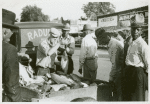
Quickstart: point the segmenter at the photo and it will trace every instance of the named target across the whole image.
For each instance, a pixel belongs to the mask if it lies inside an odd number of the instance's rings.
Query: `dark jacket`
[[[21,90],[19,84],[19,66],[17,52],[16,48],[12,45],[8,43],[2,42],[2,81],[4,93],[3,92],[3,97],[2,101],[5,101],[9,102],[7,101],[17,102],[21,101]]]

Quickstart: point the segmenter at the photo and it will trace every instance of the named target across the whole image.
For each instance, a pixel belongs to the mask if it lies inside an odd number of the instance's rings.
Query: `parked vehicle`
[[[55,28],[59,29],[61,32],[61,27],[62,29],[63,25],[58,23],[44,22],[16,22],[15,25],[19,27],[19,36],[20,44],[19,42],[20,47],[18,48],[20,48],[19,52],[21,53],[25,53],[29,55],[32,60],[32,62],[30,63],[33,69],[34,68],[36,67],[35,63],[36,65],[36,56],[37,48],[40,42],[45,39],[49,36],[49,32],[50,28],[54,27]]]

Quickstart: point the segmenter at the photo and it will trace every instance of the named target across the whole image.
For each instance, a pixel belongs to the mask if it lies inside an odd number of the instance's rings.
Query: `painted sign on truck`
[[[21,43],[22,47],[26,47],[24,46],[28,45],[29,42],[32,42],[33,44],[33,46],[38,46],[41,41],[45,39],[49,36],[49,33],[50,29],[21,29],[21,35],[22,33],[21,38]]]

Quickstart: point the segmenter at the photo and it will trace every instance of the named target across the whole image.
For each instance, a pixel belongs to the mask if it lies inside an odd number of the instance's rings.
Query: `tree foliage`
[[[42,9],[36,6],[37,5],[31,6],[32,5],[28,5],[21,10],[23,10],[21,14],[21,21],[20,19],[21,22],[32,21],[50,21],[49,18],[49,16],[42,13]]]
[[[107,14],[114,13],[115,11],[115,7],[112,3],[108,2],[89,2],[88,4],[84,4],[82,8],[82,9],[86,15],[88,17],[86,18],[92,19],[90,18],[95,18],[95,17]]]

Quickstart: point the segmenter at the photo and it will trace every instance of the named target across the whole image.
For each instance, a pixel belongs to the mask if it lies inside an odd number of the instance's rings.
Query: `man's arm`
[[[146,69],[147,74],[148,72],[148,71],[150,67],[149,68],[150,63],[149,58],[150,60],[149,52],[149,48],[147,44],[145,43],[146,44],[141,47],[142,49],[142,56]]]
[[[38,47],[41,52],[47,56],[51,56],[53,53],[57,52],[58,47],[59,49],[60,43],[57,43],[56,45],[49,49],[49,47],[47,43],[46,42],[42,42],[39,46],[40,47]]]
[[[79,63],[79,69],[82,69],[83,64],[85,60],[87,51],[86,44],[85,40],[83,38],[82,40],[80,52]]]

